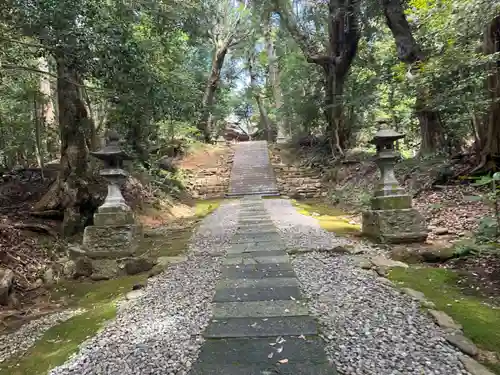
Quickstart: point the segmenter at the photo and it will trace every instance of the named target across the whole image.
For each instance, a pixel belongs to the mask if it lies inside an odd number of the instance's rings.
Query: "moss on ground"
[[[484,350],[500,353],[500,311],[487,303],[487,301],[475,296],[464,295],[457,285],[459,279],[457,273],[451,269],[420,267],[411,267],[407,269],[395,268],[388,274],[391,280],[404,286],[423,292],[428,299],[436,304],[436,308],[445,312],[463,326],[464,334],[469,338],[480,348]],[[484,363],[500,375],[500,363]]]
[[[147,275],[143,274],[96,282],[88,281],[64,281],[55,286],[51,292],[51,299],[71,307],[85,309],[84,313],[74,317],[51,328],[22,356],[12,358],[4,363],[0,364],[0,375],[46,375],[49,370],[64,363],[71,355],[77,351],[80,344],[97,333],[104,325],[108,321],[116,317],[116,299],[132,289],[133,285],[146,283]],[[150,255],[155,256],[177,256],[186,250],[192,234],[193,229],[202,218],[208,215],[220,206],[221,200],[204,200],[196,202],[195,209],[195,215],[191,218],[182,218],[172,223],[172,229],[168,228],[158,236],[145,237],[141,245],[147,248]]]
[[[196,202],[195,209],[195,213],[196,217],[201,218],[202,218],[210,214],[218,208],[224,199],[207,199],[205,200],[200,200]]]
[[[52,294],[53,299],[63,301],[72,307],[84,309],[84,313],[74,317],[51,328],[23,355],[19,357],[15,357],[0,365],[0,375],[45,375],[51,369],[62,364],[74,353],[78,350],[78,346],[87,339],[95,335],[103,326],[106,322],[114,318],[116,314],[115,300],[121,295],[131,290],[133,285],[140,283],[145,283],[146,275],[136,275],[111,280],[96,282],[86,281],[82,282],[76,281],[69,281],[63,282],[54,287]]]
[[[300,201],[292,200],[292,204],[296,207],[297,211],[302,214],[313,217],[318,220],[321,227],[322,228],[330,232],[334,232],[339,235],[356,234],[360,232],[360,225],[350,223],[350,220],[346,218],[344,212],[324,202],[315,200],[308,200]]]

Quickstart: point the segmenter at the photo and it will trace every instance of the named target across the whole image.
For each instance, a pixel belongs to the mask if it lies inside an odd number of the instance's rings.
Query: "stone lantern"
[[[107,195],[104,202],[94,215],[94,225],[85,228],[83,242],[84,247],[89,257],[96,257],[113,258],[133,254],[136,246],[136,240],[140,231],[136,224],[134,215],[131,209],[126,203],[121,192],[121,188],[128,177],[128,173],[123,168],[123,162],[132,158],[121,149],[119,135],[114,131],[109,131],[106,147],[90,154],[103,161],[104,167],[100,172],[108,184]]]
[[[411,196],[400,186],[395,176],[394,167],[401,154],[395,150],[395,142],[405,136],[391,129],[382,129],[376,133],[370,143],[376,146],[376,155],[374,160],[381,172],[381,177],[375,188],[374,194],[371,200],[371,209],[363,212],[362,233],[381,242],[389,243],[420,242],[426,241],[427,236],[426,224],[423,217],[416,209],[412,208]]]

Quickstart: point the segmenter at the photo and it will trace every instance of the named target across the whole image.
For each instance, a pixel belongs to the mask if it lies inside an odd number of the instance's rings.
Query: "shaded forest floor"
[[[16,327],[26,321],[64,308],[70,302],[54,297],[52,289],[64,279],[63,264],[68,257],[68,247],[81,245],[83,233],[64,239],[59,235],[63,217],[33,217],[31,208],[48,190],[53,180],[50,175],[43,180],[39,172],[31,170],[12,172],[0,179],[0,267],[11,269],[14,273],[14,290],[7,306],[0,304],[0,331]],[[136,213],[137,219],[146,232],[161,230],[162,236],[146,236],[143,245],[161,248],[161,256],[166,250],[170,255],[171,249],[185,251],[193,230],[204,215],[214,209],[219,203],[215,200],[204,201],[191,198],[189,191],[182,192],[174,198],[168,192],[160,191],[157,184],[152,183],[155,176],[141,172],[133,173],[123,189],[123,196]],[[223,152],[218,148],[210,146],[198,147],[175,161],[183,169],[187,165],[192,169],[203,168],[216,157],[223,157]],[[93,188],[104,200],[106,186],[102,184]],[[161,184],[166,181],[161,177]],[[178,180],[181,184],[186,181]]]
[[[425,216],[429,230],[429,237],[426,244],[419,244],[391,246],[393,256],[405,261],[423,263],[428,267],[448,269],[456,272],[455,285],[466,294],[478,295],[500,307],[500,247],[494,241],[485,239],[488,235],[488,229],[480,224],[482,218],[493,217],[493,209],[490,203],[476,198],[485,194],[487,189],[474,186],[464,171],[470,170],[470,165],[462,162],[453,162],[441,157],[424,159],[406,159],[397,164],[395,169],[396,177],[409,193],[413,195],[413,205]],[[329,185],[329,195],[321,202],[312,202],[312,207],[321,211],[322,204],[326,204],[344,212],[351,224],[361,225],[361,212],[369,207],[373,190],[380,174],[376,165],[371,159],[372,155],[362,151],[351,151],[344,162],[340,164],[329,163],[328,157],[314,149],[280,147],[272,152],[278,152],[287,163],[321,171],[324,183]],[[442,259],[424,260],[420,258],[410,259],[408,253],[423,252],[427,249],[445,249]],[[450,171],[457,177],[446,181],[443,177],[443,171]]]

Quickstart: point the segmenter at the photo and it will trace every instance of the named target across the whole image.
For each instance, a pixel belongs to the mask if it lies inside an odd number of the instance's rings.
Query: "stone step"
[[[333,367],[327,363],[322,364],[300,363],[295,362],[287,363],[283,365],[279,363],[272,365],[267,365],[266,363],[250,365],[229,364],[211,364],[203,365],[201,362],[197,362],[194,367],[189,373],[189,375],[272,375],[276,374],[283,375],[336,375],[337,373]]]
[[[264,265],[244,265],[238,266],[230,265],[222,267],[222,277],[230,279],[247,279],[278,278],[286,278],[295,277],[295,274],[289,262],[280,264]]]
[[[289,258],[287,254],[279,256],[258,256],[248,255],[236,257],[226,257],[223,262],[224,265],[239,265],[252,264],[281,263],[285,263],[289,261]]]
[[[308,316],[292,316],[288,317],[252,318],[226,318],[219,320],[212,320],[209,324],[204,334],[204,338],[232,338],[255,337],[284,336],[317,335],[318,331],[317,324],[313,318]]]
[[[307,316],[309,313],[307,305],[304,301],[286,301],[280,300],[278,301],[261,301],[239,302],[220,302],[212,304],[213,310],[213,316],[215,320],[232,317],[234,318],[241,317],[251,317],[260,318],[286,316]]]
[[[303,298],[297,286],[288,286],[276,287],[261,287],[239,288],[225,288],[216,290],[213,302],[238,302],[261,301],[288,300],[299,300]]]
[[[273,233],[264,234],[260,233],[236,233],[232,239],[232,243],[236,244],[241,243],[254,243],[281,242],[281,238],[277,232]]]
[[[295,287],[299,286],[298,280],[294,277],[289,278],[274,278],[252,279],[222,279],[218,281],[217,286],[219,288],[229,288],[233,287],[237,288],[266,287],[296,286]]]
[[[260,252],[264,249],[271,251],[283,251],[287,249],[286,245],[282,243],[276,243],[269,242],[265,243],[248,243],[232,244],[230,248],[227,250],[227,254],[244,254],[256,252]]]
[[[307,337],[308,338],[292,337],[287,337],[283,343],[277,344],[276,342],[282,342],[276,338],[240,339],[232,339],[208,340],[201,351],[200,356],[208,364],[218,364],[222,363],[231,364],[264,364],[273,365],[282,359],[287,359],[293,363],[298,363],[321,364],[326,362],[326,358],[323,347],[324,345],[323,341],[317,336]],[[214,356],[213,353],[224,353],[224,356]],[[273,353],[273,357],[269,358],[269,353]],[[270,343],[276,343],[271,347]],[[238,372],[233,375],[239,375]]]

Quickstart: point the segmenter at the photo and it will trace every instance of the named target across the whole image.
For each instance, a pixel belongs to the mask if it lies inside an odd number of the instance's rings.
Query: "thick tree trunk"
[[[342,154],[347,140],[343,131],[344,126],[343,107],[343,92],[345,79],[346,77],[341,74],[336,74],[335,64],[325,64],[323,67],[325,78],[325,108],[324,113],[328,125],[327,132],[329,135],[330,143],[333,151]]]
[[[500,158],[500,59],[496,59],[498,60],[490,65],[490,73],[488,76],[486,84],[491,101],[488,110],[488,114],[486,118],[485,131],[482,135],[481,142],[483,146],[482,153],[482,164],[491,161],[498,165]],[[490,23],[485,30],[483,45],[484,53],[488,55],[500,52],[500,16],[496,16]],[[496,169],[497,165],[492,165],[490,169]]]
[[[428,111],[426,104],[421,100],[422,96],[417,97],[416,110],[416,114],[419,120],[421,136],[420,155],[422,156],[435,154],[437,151],[442,150],[445,144],[445,140],[440,119],[438,113],[435,111]]]
[[[215,49],[212,62],[211,71],[206,86],[202,104],[202,113],[200,122],[198,124],[198,129],[202,134],[205,142],[211,142],[211,136],[213,117],[213,112],[212,114],[215,99],[215,95],[219,85],[221,72],[226,55],[228,51],[229,45],[225,44],[224,45]]]
[[[46,145],[47,151],[51,159],[55,158],[58,153],[60,145],[59,144],[59,130],[57,125],[55,109],[53,103],[51,82],[48,75],[41,74],[40,77],[40,86],[41,99],[40,103],[37,103],[41,124],[40,122],[41,129],[44,129],[46,134]],[[50,73],[50,69],[48,59],[42,56],[38,61],[38,70],[45,72]]]
[[[333,153],[343,156],[343,146],[347,141],[346,135],[350,134],[344,126],[343,113],[343,92],[344,84],[357,51],[360,35],[358,19],[360,10],[360,2],[356,0],[330,0],[328,7],[329,11],[328,22],[328,46],[326,51],[319,51],[315,43],[311,41],[308,34],[301,31],[291,12],[287,10],[287,3],[274,0],[275,5],[287,29],[304,53],[308,62],[321,66],[324,72],[325,80],[325,106],[324,111],[327,122],[327,132]]]
[[[67,236],[74,234],[81,230],[92,212],[91,196],[88,189],[89,168],[89,154],[88,145],[90,141],[90,124],[85,106],[78,87],[81,81],[75,67],[66,63],[64,57],[57,57],[57,87],[60,131],[61,137],[61,149],[60,170],[57,178],[50,189],[34,207],[34,211],[55,210],[64,211],[63,234]]]
[[[271,85],[276,113],[277,131],[277,139],[284,139],[286,134],[290,133],[289,122],[285,113],[283,113],[283,96],[280,81],[280,73],[278,64],[275,53],[275,50],[272,33],[271,19],[271,12],[265,14],[264,19],[264,34],[266,42],[266,47],[268,60],[269,80]]]
[[[401,0],[381,0],[382,5],[387,24],[391,31],[395,40],[398,56],[401,61],[411,65],[416,65],[425,60],[425,56],[420,47],[414,38],[411,30],[405,15]],[[420,153],[423,154],[435,153],[444,147],[444,132],[440,120],[439,112],[428,106],[429,96],[423,90],[418,90],[417,95],[415,108],[417,117],[419,121],[422,138]],[[429,130],[432,134],[426,134]]]
[[[255,71],[253,69],[254,61],[254,57],[252,53],[248,59],[248,67],[250,78],[252,91],[255,99],[257,103],[260,115],[261,120],[265,128],[266,138],[268,142],[272,142],[274,137],[273,136],[273,125],[269,117],[263,101],[260,88],[257,83],[257,79]]]

